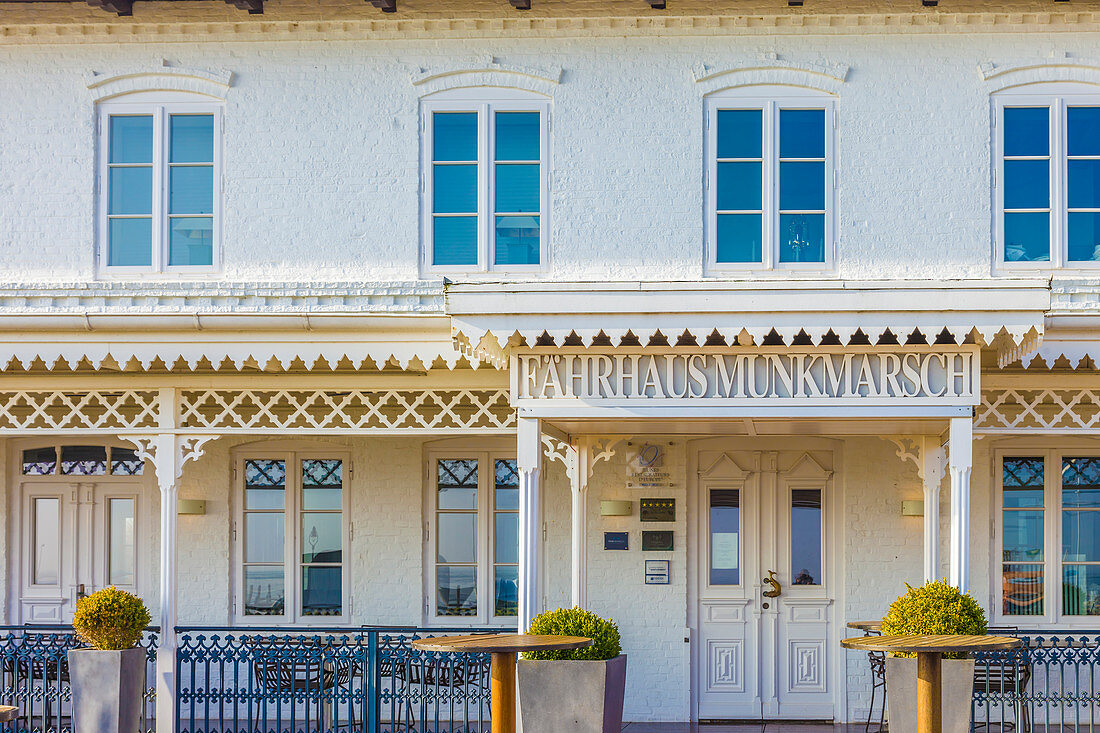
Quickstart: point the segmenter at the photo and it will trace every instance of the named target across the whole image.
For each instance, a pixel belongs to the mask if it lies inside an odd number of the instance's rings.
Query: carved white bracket
[[[177,435],[166,433],[149,435],[122,435],[118,437],[135,445],[137,457],[154,465],[160,485],[174,484],[181,476],[185,465],[201,458],[204,454],[206,444],[221,436],[215,435]]]
[[[618,444],[629,439],[629,437],[586,437],[579,439],[576,444],[567,443],[548,435],[543,435],[544,455],[548,460],[562,463],[572,486],[586,486],[593,474],[596,465],[601,462],[607,462],[616,455]],[[586,467],[584,476],[580,478],[579,474],[582,458]]]

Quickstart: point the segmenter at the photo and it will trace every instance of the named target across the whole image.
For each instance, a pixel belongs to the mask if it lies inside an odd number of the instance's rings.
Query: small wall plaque
[[[642,531],[642,551],[671,551],[674,549],[673,544],[673,531]]]
[[[604,550],[629,550],[628,536],[628,532],[604,532]]]
[[[666,560],[644,560],[645,584],[669,584],[670,561]]]
[[[644,498],[640,500],[640,520],[644,522],[670,522],[675,520],[675,499],[671,498]]]

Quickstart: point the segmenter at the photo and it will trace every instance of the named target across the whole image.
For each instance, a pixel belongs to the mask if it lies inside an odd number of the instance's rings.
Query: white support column
[[[519,417],[517,421],[517,463],[519,471],[519,600],[518,626],[521,633],[525,632],[538,611],[541,595],[540,572],[541,524],[540,480],[542,456],[541,424],[538,418]]]
[[[591,474],[591,466],[592,456],[589,442],[586,438],[582,444],[573,448],[576,453],[576,470],[570,475],[572,504],[571,511],[571,602],[573,607],[587,608],[587,500],[588,480]]]
[[[937,439],[930,437],[925,437],[922,442],[920,474],[923,482],[924,510],[924,578],[926,582],[936,580],[939,575],[939,542],[940,486],[946,470],[946,451]]]
[[[156,662],[156,700],[157,730],[169,733],[175,730],[178,717],[176,713],[176,665],[177,643],[175,629],[177,622],[177,528],[179,481],[178,461],[174,435],[157,436],[156,455],[161,456],[167,454],[174,458],[158,460],[156,468],[158,485],[160,489],[160,636]]]
[[[972,417],[951,418],[949,432],[950,518],[950,556],[949,583],[965,592],[969,589],[969,547],[970,483],[972,464]]]

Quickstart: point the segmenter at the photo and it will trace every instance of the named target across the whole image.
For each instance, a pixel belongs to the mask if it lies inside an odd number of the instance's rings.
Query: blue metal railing
[[[69,684],[68,650],[82,646],[70,626],[54,626],[38,625],[8,626],[0,626],[0,704],[18,707],[19,716],[16,720],[0,724],[0,732],[68,733],[71,729],[71,700]],[[141,641],[147,652],[147,680],[152,681],[158,640],[158,628],[149,628]],[[143,700],[142,733],[152,733],[155,689],[148,683]]]
[[[178,630],[177,691],[180,733],[311,732],[330,733],[481,733],[489,727],[489,656],[419,652],[411,647],[412,640],[429,635],[507,632],[513,629],[479,629],[396,627],[323,627],[289,630],[285,627],[182,627]]]
[[[975,653],[975,687],[972,700],[973,729],[1017,730],[1023,733],[1033,730],[1052,731],[1094,731],[1100,728],[1100,630],[1062,630],[998,629],[996,633],[1022,638],[1025,645],[1017,650]]]

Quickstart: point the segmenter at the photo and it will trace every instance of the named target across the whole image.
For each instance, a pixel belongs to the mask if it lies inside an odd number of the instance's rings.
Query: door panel
[[[831,545],[827,522],[833,458],[829,451],[769,451],[728,450],[699,453],[698,572],[698,624],[695,649],[695,686],[699,719],[773,718],[778,719],[832,719],[834,712],[831,673],[836,651],[830,646],[833,623],[832,579],[828,577]],[[768,580],[774,578],[779,585],[777,597],[765,596],[774,589]],[[735,528],[730,511],[735,495],[738,512]],[[740,572],[734,575],[725,567],[736,564]]]

